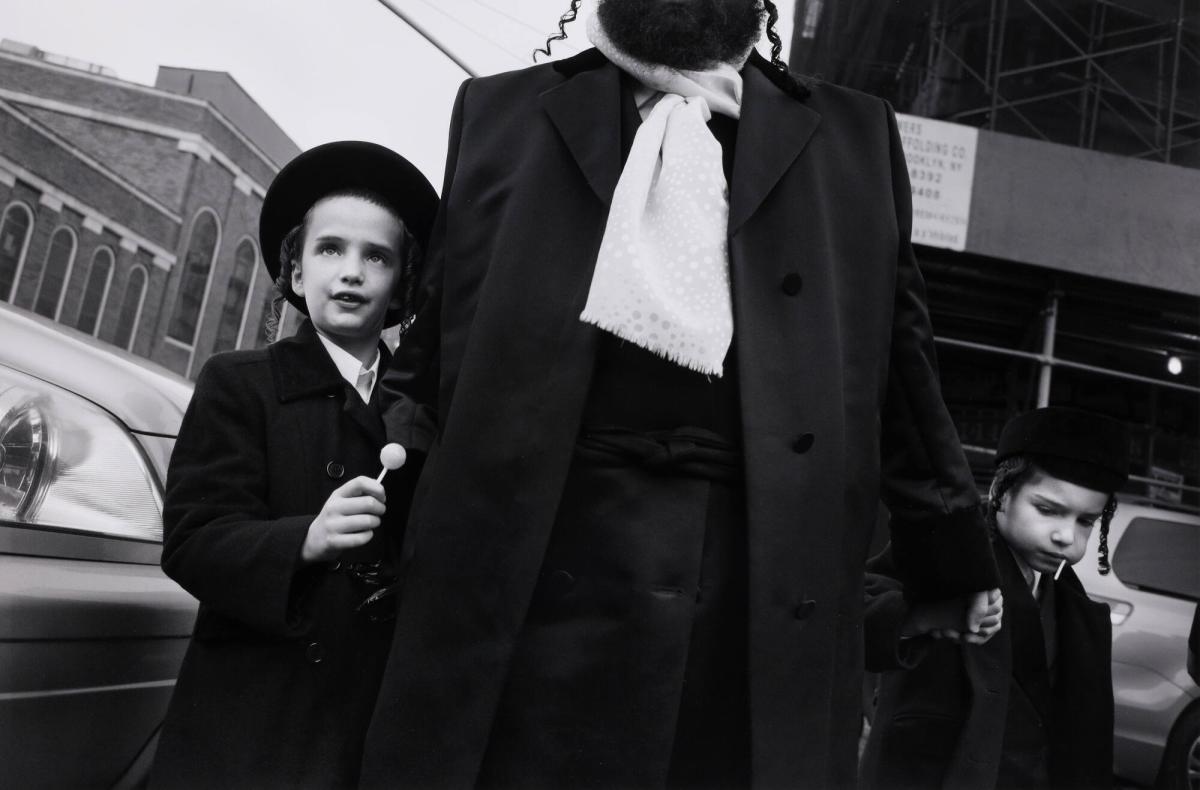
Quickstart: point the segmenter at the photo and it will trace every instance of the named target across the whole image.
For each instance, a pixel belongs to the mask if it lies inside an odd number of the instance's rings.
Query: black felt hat
[[[1094,490],[1111,493],[1119,489],[1129,476],[1130,431],[1125,423],[1100,414],[1064,407],[1043,407],[1011,419],[1002,430],[996,456],[996,463],[1013,456],[1027,456],[1047,473],[1057,478]]]
[[[264,262],[273,280],[277,278],[282,266],[281,245],[287,233],[300,224],[311,207],[322,198],[334,192],[346,190],[365,190],[379,197],[402,221],[422,249],[426,249],[438,204],[437,194],[423,174],[405,158],[384,146],[362,141],[338,141],[317,146],[301,153],[280,170],[267,190],[260,213],[259,238]],[[305,315],[309,312],[303,298],[293,292],[289,284],[283,291],[287,300]],[[389,315],[388,325],[400,319]]]

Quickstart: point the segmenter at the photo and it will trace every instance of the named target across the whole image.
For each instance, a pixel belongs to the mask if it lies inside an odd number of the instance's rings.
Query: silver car
[[[197,603],[159,570],[162,489],[170,452],[192,388],[190,382],[82,334],[0,302],[0,574],[0,788],[133,786],[145,780],[156,737],[192,628]]]
[[[1143,785],[1200,790],[1200,690],[1187,671],[1187,638],[1200,594],[1200,517],[1158,508],[1121,503],[1110,527],[1109,542],[1112,572],[1103,577],[1097,570],[1098,535],[1094,535],[1083,558],[1074,568],[1091,598],[1110,604],[1113,627],[1112,666],[1115,713],[1114,742],[1114,771],[1118,777]]]

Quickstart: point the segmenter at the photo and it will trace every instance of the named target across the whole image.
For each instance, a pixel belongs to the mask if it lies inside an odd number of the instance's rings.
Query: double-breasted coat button
[[[806,620],[814,612],[816,605],[816,600],[806,599],[796,606],[793,613],[796,620]]]
[[[805,454],[813,445],[816,437],[811,433],[805,433],[798,436],[794,441],[792,445],[793,451],[799,454]]]
[[[324,657],[325,653],[323,646],[318,642],[311,642],[306,649],[306,657],[309,662],[315,664],[321,663]]]
[[[330,479],[338,480],[344,477],[345,470],[343,465],[335,461],[329,461],[326,466],[326,473]]]
[[[789,296],[794,296],[800,293],[802,289],[803,283],[802,277],[796,272],[789,272],[783,279],[781,283],[781,289],[783,293]]]

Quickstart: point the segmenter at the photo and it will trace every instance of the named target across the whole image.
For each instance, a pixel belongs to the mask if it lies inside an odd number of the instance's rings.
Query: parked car
[[[192,628],[197,603],[159,570],[162,492],[168,458],[192,388],[187,380],[85,335],[0,302],[0,560],[0,788],[133,787],[145,779],[157,735]]]
[[[1200,516],[1122,502],[1112,522],[1109,537],[1112,572],[1103,577],[1097,570],[1098,536],[1089,541],[1087,554],[1074,568],[1092,599],[1110,604],[1113,627],[1112,675],[1115,706],[1114,770],[1118,777],[1141,785],[1200,790],[1200,689],[1187,672],[1187,639],[1200,592]]]

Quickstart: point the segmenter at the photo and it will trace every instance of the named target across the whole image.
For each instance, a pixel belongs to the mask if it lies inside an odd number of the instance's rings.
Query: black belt
[[[638,466],[656,473],[704,478],[726,482],[740,482],[742,473],[742,455],[740,447],[713,432],[702,428],[688,427],[667,430],[641,431],[615,427],[585,427],[576,443],[576,456],[594,466]]]

